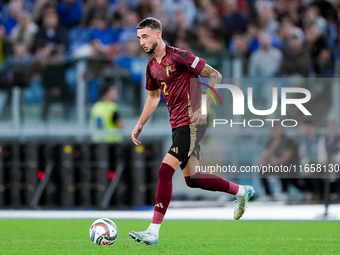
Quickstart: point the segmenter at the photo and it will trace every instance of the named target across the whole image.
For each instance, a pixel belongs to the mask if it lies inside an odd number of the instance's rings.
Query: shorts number
[[[165,82],[161,82],[161,85],[164,85],[163,92],[164,95],[170,95],[168,94],[170,93],[166,92],[167,84]]]

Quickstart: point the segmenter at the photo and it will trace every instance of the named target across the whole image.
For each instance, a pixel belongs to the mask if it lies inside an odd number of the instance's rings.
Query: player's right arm
[[[141,144],[141,142],[137,139],[139,135],[142,131],[144,125],[153,113],[157,107],[160,100],[160,88],[156,90],[148,91],[148,95],[143,111],[137,124],[131,134],[132,141],[137,145]]]

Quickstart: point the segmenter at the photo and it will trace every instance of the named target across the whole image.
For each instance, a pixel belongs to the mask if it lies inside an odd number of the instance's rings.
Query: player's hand
[[[132,141],[133,141],[135,145],[139,145],[142,143],[138,140],[137,139],[139,135],[142,131],[143,127],[144,126],[138,123],[137,124],[133,130],[131,134]]]
[[[202,125],[206,123],[206,121],[207,115],[202,115],[200,108],[198,111],[197,109],[196,113],[195,111],[192,118],[192,122],[196,122],[197,125]]]

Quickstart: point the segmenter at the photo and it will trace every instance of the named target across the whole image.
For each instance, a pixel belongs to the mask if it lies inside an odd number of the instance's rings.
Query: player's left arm
[[[215,69],[209,65],[207,64],[206,63],[200,74],[201,76],[209,78],[209,85],[214,88],[216,84],[218,84],[220,83],[222,79],[222,75]],[[208,102],[207,106],[209,107],[213,101],[211,97],[208,97]]]
[[[215,69],[209,65],[207,64],[206,63],[202,70],[200,74],[201,76],[209,78],[214,78],[222,80],[220,79],[222,79],[222,75]]]
[[[220,83],[222,79],[222,75],[215,69],[209,65],[207,64],[205,64],[200,74],[200,75],[204,77],[209,78],[209,85],[214,88],[216,86],[215,85]],[[193,121],[197,123],[199,125],[201,125],[205,123],[207,115],[202,115],[202,112],[200,107],[193,115]],[[212,104],[213,100],[211,97],[207,97],[207,109]]]

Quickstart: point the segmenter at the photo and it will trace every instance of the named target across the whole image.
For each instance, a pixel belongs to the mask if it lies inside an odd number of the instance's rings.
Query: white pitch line
[[[0,218],[5,219],[92,219],[105,217],[113,219],[151,219],[153,214],[153,210],[142,211],[126,210],[122,211],[118,210],[98,211],[93,210],[89,211],[79,210],[70,210],[66,211],[60,210],[0,210]],[[248,208],[241,220],[323,220],[324,206],[322,205],[296,205],[292,206],[280,205],[259,205],[248,203]],[[167,212],[165,219],[196,220],[233,220],[233,208],[229,207],[218,207],[214,208],[170,208]],[[340,220],[340,205],[330,205],[329,210],[329,216],[326,220]]]

